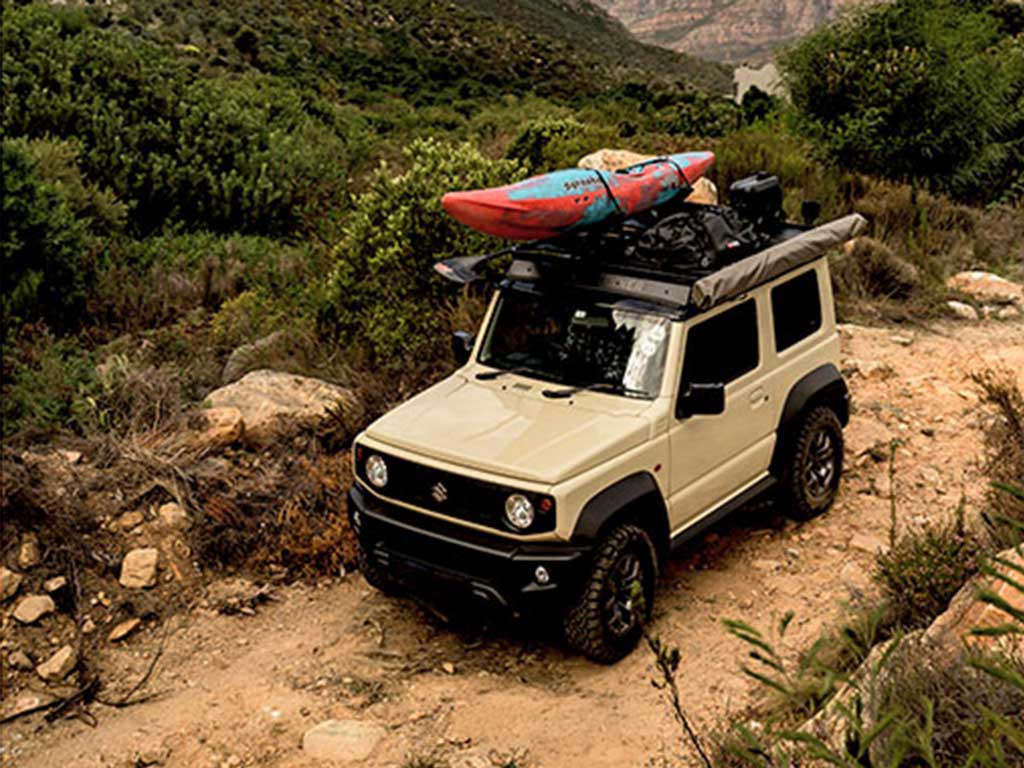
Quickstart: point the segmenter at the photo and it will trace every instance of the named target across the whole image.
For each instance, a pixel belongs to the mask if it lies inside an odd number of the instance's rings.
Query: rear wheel
[[[656,577],[656,553],[650,537],[640,526],[625,524],[615,528],[604,537],[596,549],[591,566],[565,616],[564,626],[567,642],[576,651],[597,662],[612,663],[624,657],[635,648],[651,615]]]
[[[784,480],[782,487],[782,500],[792,517],[804,520],[812,518],[826,511],[834,502],[843,468],[844,443],[841,424],[835,412],[827,406],[818,406],[809,410],[800,421],[787,458]]]

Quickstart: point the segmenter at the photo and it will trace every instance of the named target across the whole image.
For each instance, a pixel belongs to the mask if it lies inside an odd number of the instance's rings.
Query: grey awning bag
[[[864,233],[867,229],[867,220],[859,214],[851,214],[815,228],[751,256],[738,261],[695,282],[691,292],[691,301],[699,310],[705,310],[741,294],[752,287],[764,283],[823,255],[828,249],[846,242]]]

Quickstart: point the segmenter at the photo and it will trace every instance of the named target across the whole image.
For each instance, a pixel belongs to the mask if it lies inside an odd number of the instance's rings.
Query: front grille
[[[383,489],[376,489],[366,478],[364,462],[357,460],[357,474],[367,485],[382,496],[447,516],[502,530],[520,533],[535,533],[553,530],[555,525],[555,511],[553,507],[546,513],[540,511],[540,502],[543,496],[507,486],[483,481],[409,461],[386,453],[364,449],[367,455],[378,453],[386,460],[388,468],[388,485]],[[535,521],[527,531],[520,531],[507,524],[504,513],[505,500],[511,493],[523,493],[533,502],[535,511]]]

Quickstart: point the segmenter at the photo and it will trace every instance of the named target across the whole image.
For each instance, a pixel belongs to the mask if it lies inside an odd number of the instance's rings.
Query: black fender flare
[[[832,407],[844,428],[849,422],[849,390],[839,370],[834,364],[828,363],[813,370],[797,381],[790,391],[785,402],[777,429],[777,439],[771,463],[771,473],[779,478],[783,469],[782,465],[789,443],[791,428],[803,412],[812,404],[823,403]]]
[[[611,522],[622,516],[635,514],[637,521],[645,527],[652,536],[660,559],[667,553],[669,536],[667,510],[664,499],[657,483],[649,472],[640,471],[619,480],[588,500],[581,511],[573,531],[571,541],[582,543],[596,543]],[[643,513],[640,508],[647,508]]]

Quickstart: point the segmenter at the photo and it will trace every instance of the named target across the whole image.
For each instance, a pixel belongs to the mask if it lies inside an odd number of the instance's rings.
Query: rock
[[[452,675],[456,674],[456,669],[454,664],[450,662],[444,662],[441,666],[445,674]]]
[[[162,505],[158,509],[158,515],[163,525],[169,528],[182,529],[188,528],[190,524],[190,520],[188,515],[184,509],[178,504],[174,502],[170,502]]]
[[[865,569],[855,562],[847,562],[840,571],[839,577],[842,584],[847,591],[853,596],[857,598],[861,597],[871,581],[870,575],[865,570]]]
[[[22,651],[18,650],[11,652],[8,656],[8,662],[13,668],[25,671],[26,670],[32,670],[35,665],[29,656]]]
[[[138,752],[136,756],[134,765],[138,768],[156,766],[164,766],[169,759],[171,754],[171,748],[161,746],[144,749]]]
[[[140,619],[136,618],[131,618],[117,624],[108,635],[108,640],[112,642],[117,642],[127,637],[138,628],[141,623]]]
[[[157,582],[157,564],[159,556],[157,548],[140,548],[131,551],[123,558],[119,582],[126,588],[148,588],[154,586]]]
[[[1000,579],[980,574],[975,576],[956,593],[946,611],[936,618],[924,633],[924,639],[952,659],[959,658],[965,647],[973,647],[977,650],[984,650],[996,644],[1001,639],[989,636],[975,636],[970,633],[973,628],[995,628],[1013,622],[1012,617],[996,606],[978,599],[981,590],[987,590],[1016,610],[1024,612],[1024,593],[1012,585]],[[1015,549],[1010,549],[1001,553],[992,564],[1001,573],[1012,580],[1020,580],[1020,572],[1014,569],[1024,568],[1024,555]],[[1024,642],[1021,635],[1011,637],[1019,647]],[[1011,565],[1001,564],[999,559]]]
[[[1001,320],[1010,320],[1018,318],[1021,316],[1021,312],[1018,308],[1011,306],[1003,306],[996,313],[996,317]]]
[[[756,559],[751,564],[753,568],[763,571],[774,571],[782,569],[782,563],[778,561],[766,559]]]
[[[901,346],[908,346],[912,345],[914,340],[913,337],[900,335],[894,335],[890,337],[891,341]]]
[[[67,579],[63,576],[57,576],[46,580],[43,584],[43,588],[47,593],[52,594],[58,592],[67,586]]]
[[[202,432],[199,436],[199,442],[212,450],[216,450],[230,446],[240,440],[244,433],[244,422],[241,411],[234,407],[216,407],[205,409],[201,414],[204,423]]]
[[[26,570],[38,565],[41,561],[41,552],[38,538],[33,534],[26,534],[23,538],[19,547],[18,560],[18,564],[21,568]]]
[[[628,150],[604,148],[585,156],[578,161],[577,166],[581,168],[609,171],[620,170],[653,159],[659,156],[636,153]],[[693,190],[687,198],[686,202],[708,205],[718,205],[718,191],[716,185],[707,178],[702,177],[692,185]]]
[[[58,450],[56,453],[66,461],[70,465],[77,465],[81,459],[83,454],[79,451],[67,450]]]
[[[212,609],[225,614],[233,614],[240,613],[250,615],[254,614],[256,605],[273,599],[272,592],[269,585],[258,586],[245,578],[229,577],[215,582],[207,588],[205,597],[207,605]]]
[[[889,365],[880,361],[870,360],[862,360],[854,358],[848,358],[843,363],[843,372],[851,375],[855,374],[869,380],[887,380],[897,376],[896,371]]]
[[[0,602],[6,601],[15,595],[19,589],[24,579],[23,575],[0,565]]]
[[[72,645],[65,645],[45,662],[36,667],[37,674],[43,679],[50,682],[57,682],[65,678],[78,665],[78,654]]]
[[[48,595],[32,595],[24,598],[19,602],[13,613],[13,617],[22,624],[33,624],[43,617],[53,612],[56,606],[53,600]]]
[[[585,156],[578,161],[577,166],[581,168],[597,170],[612,171],[623,169],[653,159],[658,156],[636,153],[628,150],[604,148]]]
[[[857,533],[849,540],[849,547],[863,551],[873,555],[887,552],[889,548],[888,544],[879,537],[869,534]]]
[[[82,623],[81,632],[86,635],[91,634],[96,631],[96,626],[94,621],[90,618],[86,618]]]
[[[310,758],[345,762],[362,760],[369,756],[387,732],[380,725],[354,720],[327,720],[306,731],[302,740],[303,751]]]
[[[43,693],[26,691],[15,698],[4,697],[0,711],[0,720],[5,721],[13,719],[31,712],[39,711],[55,701],[56,697]]]
[[[286,334],[279,330],[248,344],[241,345],[231,352],[222,371],[221,380],[224,385],[232,383],[254,368],[258,368],[260,362],[266,359],[268,354],[276,347],[286,341]]]
[[[945,306],[955,315],[961,319],[975,321],[979,319],[978,312],[971,306],[962,302],[951,300],[946,302]]]
[[[142,512],[137,510],[133,510],[125,513],[118,518],[118,527],[125,532],[130,531],[143,523],[145,518]]]
[[[267,370],[259,370],[248,374],[238,381],[209,393],[207,400],[212,406],[238,408],[244,423],[243,441],[252,447],[261,448],[320,422],[330,411],[340,406],[348,413],[355,415],[361,413],[362,408],[354,394],[349,390],[317,379]]]
[[[954,275],[947,280],[947,288],[968,295],[980,302],[998,304],[1024,304],[1024,286],[1010,281],[989,272],[981,271],[965,271]]]
[[[451,764],[452,768],[492,768],[495,764],[488,751],[480,747],[476,747],[465,751],[455,757]],[[503,764],[511,764],[510,762],[502,761]]]

